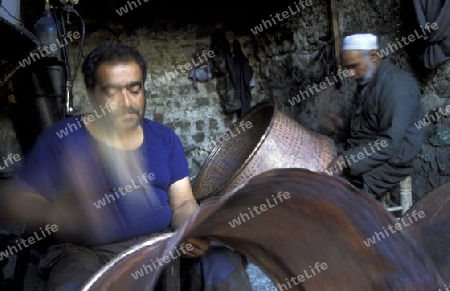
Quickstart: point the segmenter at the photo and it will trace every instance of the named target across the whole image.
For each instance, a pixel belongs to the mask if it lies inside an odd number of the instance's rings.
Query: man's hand
[[[190,258],[196,258],[201,256],[208,250],[210,245],[210,241],[206,239],[200,238],[189,238],[183,242],[185,245],[183,253],[181,256],[183,257]]]
[[[345,160],[343,156],[344,155],[339,155],[338,157],[331,162],[330,163],[325,171],[326,172],[331,175],[341,175],[346,164],[345,165]]]

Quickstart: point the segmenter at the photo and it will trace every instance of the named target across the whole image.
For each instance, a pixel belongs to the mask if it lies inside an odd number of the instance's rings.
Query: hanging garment
[[[240,117],[246,113],[250,108],[251,98],[251,87],[255,86],[253,78],[253,71],[250,66],[248,60],[243,53],[239,41],[235,40],[233,43],[233,52],[231,51],[230,46],[223,29],[219,28],[213,32],[211,46],[216,53],[217,57],[215,60],[215,70],[221,71],[216,75],[220,76],[220,83],[218,80],[218,89],[221,100],[222,107],[226,113],[230,113],[237,112],[238,117]]]
[[[450,1],[437,1],[417,0],[413,0],[414,9],[416,14],[417,22],[422,28],[417,30],[420,36],[423,30],[425,32],[427,39],[425,40],[426,44],[425,48],[420,53],[419,57],[426,69],[434,69],[441,64],[450,58]],[[431,24],[436,23],[438,27],[437,29],[430,29]]]
[[[197,82],[207,82],[212,79],[213,75],[211,69],[210,64],[208,60],[209,56],[208,47],[204,44],[198,43],[191,57],[191,61],[194,67],[188,72],[188,78],[192,79],[193,87],[198,90]]]
[[[244,116],[251,108],[251,88],[253,76],[253,71],[249,64],[248,60],[245,56],[242,51],[240,42],[237,40],[233,40],[233,67],[229,74],[233,76],[231,79],[234,85],[235,91],[235,97],[241,101],[241,108],[239,116],[240,117]]]

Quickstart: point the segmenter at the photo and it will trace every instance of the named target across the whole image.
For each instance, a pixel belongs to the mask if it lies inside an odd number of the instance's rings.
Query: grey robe
[[[352,114],[350,136],[345,147],[337,150],[346,158],[348,168],[346,170],[351,176],[360,176],[373,194],[379,195],[398,183],[412,172],[412,163],[422,144],[425,130],[422,126],[419,130],[414,124],[424,117],[421,101],[420,89],[412,75],[391,63],[388,59],[384,59],[370,83],[358,91],[356,111]],[[377,139],[379,145],[375,146]]]

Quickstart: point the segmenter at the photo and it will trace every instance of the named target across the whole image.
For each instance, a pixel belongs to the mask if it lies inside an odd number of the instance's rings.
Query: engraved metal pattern
[[[196,199],[202,199],[206,197],[223,195],[248,181],[251,177],[268,170],[275,168],[303,168],[316,172],[323,171],[336,156],[335,142],[327,136],[309,130],[277,109],[274,101],[265,101],[256,105],[244,116],[230,127],[228,132],[231,137],[227,140],[219,141],[201,167],[193,186],[193,192]],[[241,125],[251,121],[252,127],[243,131]]]

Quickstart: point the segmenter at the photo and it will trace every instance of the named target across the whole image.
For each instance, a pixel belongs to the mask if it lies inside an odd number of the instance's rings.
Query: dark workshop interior
[[[423,130],[423,140],[411,161],[408,185],[400,183],[396,188],[410,192],[410,207],[437,189],[443,189],[446,194],[419,204],[430,211],[426,218],[431,220],[431,208],[446,205],[450,178],[450,0],[289,0],[245,3],[241,1],[184,1],[180,2],[137,0],[0,0],[0,152],[0,200],[6,193],[6,186],[13,178],[41,134],[57,122],[91,112],[93,108],[83,78],[82,65],[91,51],[102,42],[111,41],[131,45],[141,53],[148,66],[144,88],[146,104],[144,117],[162,124],[173,130],[181,141],[189,170],[189,181],[198,201],[207,197],[223,195],[262,169],[245,169],[252,167],[296,168],[298,162],[311,170],[320,172],[338,155],[333,146],[346,142],[352,132],[352,118],[359,88],[357,82],[344,73],[348,68],[342,50],[345,37],[354,34],[376,34],[382,57],[414,78],[420,91],[421,114],[415,124],[418,130]],[[31,248],[6,258],[0,257],[0,291],[44,291],[45,279],[37,275],[37,265],[43,249]],[[251,263],[246,267],[253,290],[274,290],[276,283],[287,283],[271,276],[271,269]],[[21,224],[8,229],[0,220],[0,253],[19,238],[27,227]],[[399,220],[407,209],[403,208],[403,196],[393,195],[385,208],[402,204],[390,213]],[[442,276],[441,281],[450,284],[450,264],[440,261],[437,268]],[[277,290],[317,290],[306,279],[305,283]],[[248,71],[232,74],[230,58],[234,59],[235,69],[242,63]],[[199,70],[207,67],[209,75],[204,81],[192,68]],[[304,142],[299,140],[299,132],[312,139]],[[449,223],[441,218],[441,233]],[[379,115],[374,122],[382,125],[385,119]],[[435,242],[443,242],[444,236],[435,235]],[[181,290],[164,286],[154,290]],[[89,290],[106,290],[96,286]],[[336,287],[325,290],[346,290]],[[433,253],[432,258],[440,257],[438,253]],[[444,256],[446,246],[439,252]]]

